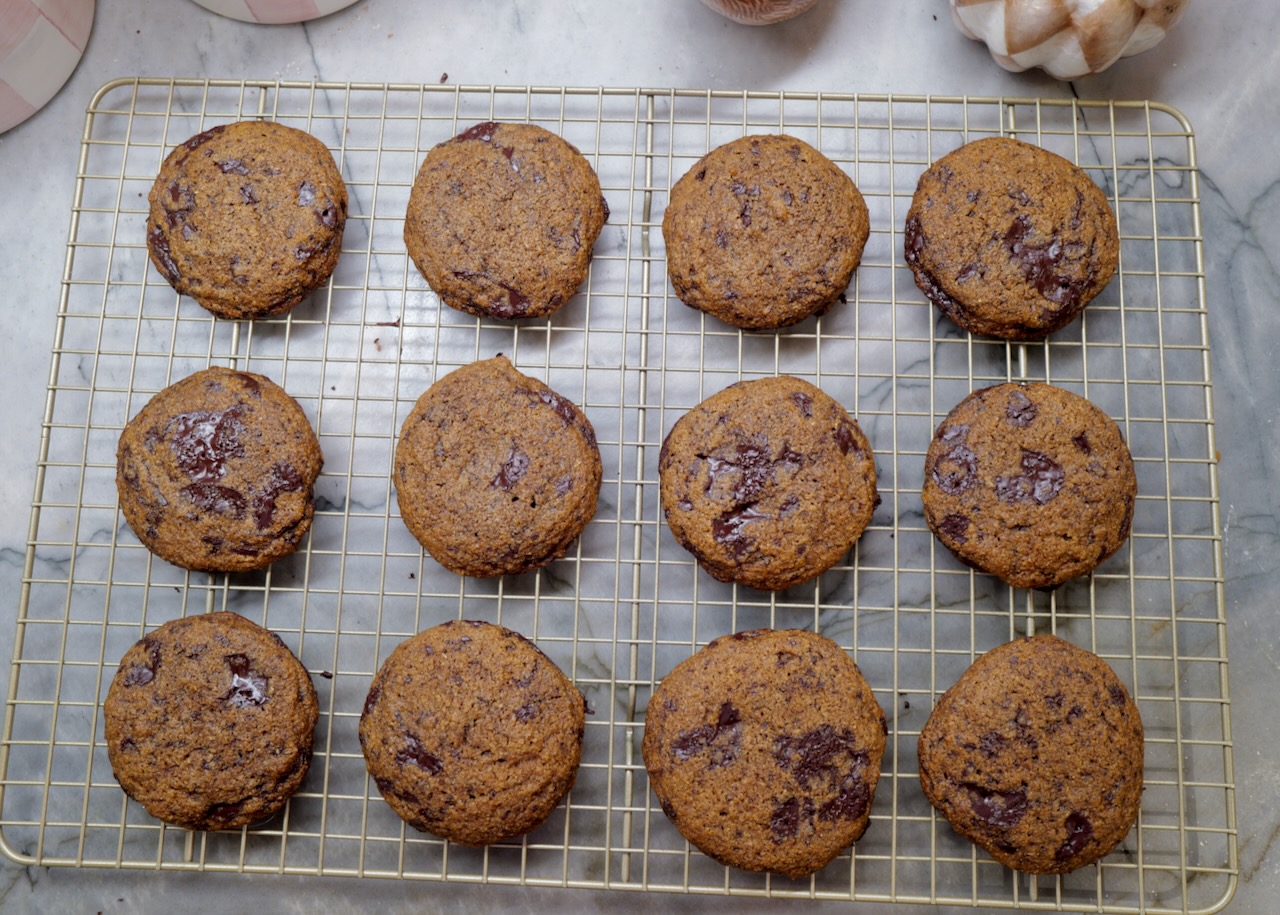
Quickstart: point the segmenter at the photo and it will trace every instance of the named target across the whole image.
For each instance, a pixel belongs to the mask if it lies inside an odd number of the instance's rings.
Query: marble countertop
[[[1280,113],[1280,22],[1270,0],[1192,3],[1182,24],[1157,49],[1070,84],[1039,73],[1008,74],[953,27],[945,0],[824,0],[797,20],[763,29],[735,25],[693,0],[654,0],[643,5],[581,0],[366,1],[307,25],[253,26],[215,16],[186,0],[99,0],[94,30],[83,61],[61,93],[40,114],[0,137],[0,227],[6,320],[0,411],[8,439],[0,482],[0,586],[0,633],[14,632],[47,377],[85,105],[100,85],[119,76],[160,76],[429,83],[531,85],[674,87],[1102,99],[1153,99],[1179,108],[1196,128],[1220,478],[1239,836],[1240,883],[1229,912],[1271,912],[1280,893],[1280,729],[1270,728],[1277,676],[1280,627],[1264,586],[1277,571],[1277,470],[1280,381],[1274,354],[1280,279],[1280,158],[1273,153]],[[202,911],[544,911],[552,906],[584,911],[784,911],[847,911],[847,903],[798,903],[388,881],[23,868],[5,859],[0,872],[0,912],[182,912],[198,897]],[[929,907],[865,905],[858,911],[925,912]]]

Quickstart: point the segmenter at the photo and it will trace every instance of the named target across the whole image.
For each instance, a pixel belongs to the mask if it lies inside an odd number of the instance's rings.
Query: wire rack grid
[[[0,756],[0,826],[5,853],[24,864],[417,878],[449,881],[1118,912],[1209,912],[1224,906],[1235,888],[1237,856],[1216,460],[1194,136],[1181,114],[1157,103],[588,88],[487,87],[130,79],[106,84],[90,102],[76,183]],[[756,626],[817,628],[853,653],[890,719],[890,738],[867,835],[811,879],[794,881],[722,867],[687,846],[651,798],[638,749],[647,699],[665,671],[716,636]],[[1021,633],[1050,630],[1105,657],[1135,694],[1147,729],[1146,791],[1137,827],[1104,862],[1063,878],[1027,877],[1000,867],[937,820],[919,789],[915,743],[935,699],[984,651]],[[591,707],[578,783],[550,820],[522,840],[477,851],[406,829],[366,778],[355,729],[370,678],[395,645],[422,628],[455,617],[490,619],[529,635],[577,682]],[[99,707],[120,655],[145,632],[173,617],[230,608],[278,632],[312,672],[322,701],[312,772],[282,816],[242,831],[199,834],[163,826],[123,796],[109,769]],[[876,452],[881,505],[854,551],[816,581],[775,595],[721,584],[702,574],[661,523],[656,462],[663,435],[683,412],[732,381],[790,372],[817,383],[855,414]],[[495,580],[463,580],[430,561],[400,522],[390,476],[392,449],[403,417],[434,378],[496,351],[583,406],[597,432],[605,469],[599,512],[568,557],[535,574]],[[1130,543],[1092,575],[1048,593],[1015,591],[963,567],[931,538],[919,500],[924,452],[941,417],[975,387],[1016,379],[1046,380],[1085,395],[1119,421],[1134,454],[1140,490]],[[1080,163],[1107,192],[1121,224],[1121,272],[1078,321],[1039,345],[973,339],[934,314],[900,258],[902,221],[921,170],[966,140],[1004,134],[1032,141]],[[124,424],[159,388],[212,363],[259,371],[286,387],[312,419],[325,454],[313,530],[301,550],[257,575],[192,575],[151,557],[121,522],[114,495],[115,443]],[[286,317],[251,323],[215,321],[150,269],[144,244],[147,193],[166,151],[209,125],[266,116],[313,133],[335,152],[352,200],[340,262],[331,281]],[[783,333],[741,333],[682,305],[667,286],[660,222],[670,185],[710,148],[747,133],[788,132],[813,144],[848,172],[869,202],[873,230],[846,302]],[[486,119],[538,122],[572,141],[595,166],[612,212],[581,292],[549,320],[485,322],[442,306],[409,262],[400,239],[409,189],[426,149]]]

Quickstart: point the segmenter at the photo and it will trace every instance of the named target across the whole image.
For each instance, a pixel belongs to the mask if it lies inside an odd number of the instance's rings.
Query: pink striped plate
[[[29,118],[50,101],[71,75],[84,52],[93,24],[95,0],[0,0],[0,134]]]
[[[221,15],[246,22],[272,24],[296,23],[328,15],[353,4],[357,0],[193,0],[199,5]]]

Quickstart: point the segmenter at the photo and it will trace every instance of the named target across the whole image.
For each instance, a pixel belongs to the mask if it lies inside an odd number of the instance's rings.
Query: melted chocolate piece
[[[1109,684],[1108,691],[1112,701],[1115,705],[1122,706],[1126,704],[1126,693],[1118,684]]]
[[[363,714],[366,715],[370,714],[380,699],[381,689],[379,685],[375,684],[369,689],[363,708]]]
[[[232,158],[227,160],[215,161],[215,164],[223,174],[235,174],[246,177],[249,173],[249,168],[239,159]]]
[[[1018,428],[1026,428],[1033,423],[1038,413],[1038,408],[1020,388],[1014,388],[1009,395],[1009,400],[1006,406],[1006,419],[1012,425]]]
[[[941,533],[956,543],[963,544],[968,541],[967,532],[970,522],[969,516],[961,514],[950,514],[943,518],[938,526]]]
[[[1067,840],[1055,851],[1055,860],[1060,862],[1069,860],[1080,854],[1093,836],[1093,829],[1091,821],[1080,812],[1073,812],[1066,819]]]
[[[745,535],[742,529],[744,525],[754,521],[771,519],[771,515],[757,511],[753,502],[740,508],[724,513],[712,522],[712,532],[714,540],[729,549],[735,558],[741,558],[751,547],[754,541]]]
[[[719,710],[716,722],[702,725],[690,731],[682,732],[672,741],[671,749],[677,760],[684,761],[703,754],[708,754],[707,766],[712,768],[728,766],[735,761],[740,750],[742,725],[739,710],[729,702],[723,702]]]
[[[479,123],[471,127],[459,134],[454,138],[454,142],[476,140],[484,142],[491,142],[495,133],[499,126],[498,122],[488,121]]]
[[[397,765],[403,766],[407,763],[412,763],[431,775],[439,775],[443,770],[444,766],[442,761],[437,757],[429,752],[413,734],[405,734],[405,747],[397,751],[394,758]]]
[[[1091,446],[1086,434],[1080,433],[1072,438],[1073,444],[1083,453],[1087,455],[1092,453]]]
[[[978,460],[976,454],[964,444],[958,444],[936,461],[931,471],[931,477],[936,485],[947,495],[957,495],[971,488],[975,484]],[[951,465],[949,469],[944,465]]]
[[[538,398],[544,403],[551,406],[567,425],[571,427],[577,427],[590,444],[594,446],[596,441],[593,429],[588,424],[580,424],[577,408],[568,401],[549,389],[538,390]]]
[[[317,219],[319,223],[329,229],[336,229],[339,219],[339,208],[331,204],[323,209],[315,211]]]
[[[127,687],[140,686],[145,685],[153,681],[160,665],[160,652],[159,645],[153,640],[145,637],[142,642],[147,651],[147,661],[142,664],[132,664],[124,675],[123,684]]]
[[[243,494],[231,488],[215,483],[194,483],[180,489],[181,493],[197,507],[204,511],[227,515],[236,519],[243,517],[246,507],[246,501]]]
[[[1039,505],[1045,505],[1059,495],[1064,484],[1065,473],[1061,465],[1041,452],[1023,448],[1020,465],[1023,473],[1008,477],[996,477],[995,490],[999,500],[1009,504],[1032,501]]]
[[[979,741],[979,748],[982,753],[990,757],[996,757],[1008,747],[1008,739],[1002,734],[995,731],[983,734]]]
[[[226,129],[226,125],[217,125],[190,138],[181,145],[190,150],[194,150],[204,143],[221,133]]]
[[[791,399],[802,412],[807,419],[813,417],[812,405],[813,401],[811,396],[799,391],[796,391],[791,394]]]
[[[1078,304],[1088,281],[1074,279],[1056,272],[1063,259],[1064,247],[1062,240],[1056,237],[1044,244],[1030,244],[1026,239],[1034,233],[1030,219],[1025,215],[1019,215],[1006,232],[1003,241],[1011,256],[1016,260],[1023,275],[1034,288],[1046,299],[1060,306],[1073,307]]]
[[[856,449],[856,439],[851,422],[842,418],[838,424],[834,432],[834,437],[842,455],[848,455],[850,451]]]
[[[525,475],[530,465],[530,457],[517,446],[513,444],[510,455],[502,465],[497,474],[490,483],[490,488],[496,488],[505,492],[511,491],[514,487]]]
[[[860,776],[861,769],[855,773],[849,773],[842,780],[836,797],[824,803],[818,811],[818,818],[823,821],[834,822],[842,820],[856,820],[866,812],[870,802],[870,793],[867,786]]]
[[[812,799],[791,797],[775,805],[771,815],[770,826],[775,843],[798,836],[801,822],[812,822],[814,814],[814,807]]]
[[[975,816],[992,826],[1006,829],[1015,826],[1026,815],[1028,803],[1025,792],[1020,790],[1000,791],[965,782],[962,787],[971,793],[971,808]]]
[[[181,274],[177,265],[173,258],[167,238],[161,228],[154,225],[148,232],[148,241],[151,252],[158,258],[162,271],[167,279],[173,284],[180,282]]]
[[[797,737],[781,736],[775,739],[773,746],[773,757],[779,767],[790,772],[802,784],[808,785],[815,781],[830,783],[842,782],[851,774],[859,774],[865,767],[868,759],[866,751],[857,749],[856,736],[848,729],[838,732],[830,725],[824,724]]]
[[[298,186],[296,202],[298,206],[311,206],[316,200],[316,187],[308,181],[304,180]]]
[[[221,698],[238,708],[262,707],[268,700],[267,687],[269,678],[255,670],[251,669],[248,657],[243,654],[238,653],[224,656],[231,673],[231,687]]]
[[[531,704],[526,703],[516,710],[515,715],[516,719],[522,723],[526,723],[537,717],[537,708]]]
[[[180,469],[198,483],[216,481],[225,476],[227,460],[244,456],[245,451],[239,436],[245,431],[240,419],[244,408],[237,404],[223,410],[215,411],[194,411],[178,415],[165,424],[164,433]]]
[[[258,204],[259,200],[254,189],[251,185],[245,185],[240,188],[240,192],[242,200],[245,204],[250,205]]]
[[[279,462],[273,465],[263,488],[253,498],[253,506],[255,521],[259,530],[266,530],[273,523],[277,497],[284,493],[304,490],[304,481],[298,469],[288,462]]]

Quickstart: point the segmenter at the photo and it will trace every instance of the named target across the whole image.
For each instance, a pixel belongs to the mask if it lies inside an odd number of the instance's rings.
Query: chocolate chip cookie
[[[1129,536],[1137,490],[1134,464],[1119,428],[1104,412],[1080,396],[1048,384],[1001,384],[975,391],[958,404],[938,427],[926,455],[922,497],[927,524],[936,536],[959,559],[1016,587],[1049,589],[1093,570],[1122,546]]]
[[[810,383],[794,377],[782,376],[737,383],[707,399],[677,421],[663,443],[659,458],[660,490],[664,516],[673,535],[715,579],[767,590],[781,590],[813,578],[842,559],[869,523],[878,500],[874,456],[862,431],[839,403]]]
[[[480,316],[506,319],[546,317],[561,308],[575,293],[587,275],[592,249],[609,213],[597,176],[579,150],[555,134],[537,125],[489,122],[478,123],[428,152],[414,181],[405,218],[404,239],[408,252],[431,287],[448,306]]]
[[[458,574],[482,577],[523,573],[561,558],[595,514],[602,477],[602,464],[592,425],[580,409],[542,383],[517,371],[503,355],[458,368],[441,378],[421,396],[403,424],[394,459],[394,479],[401,516],[409,530],[439,563]]]
[[[651,786],[665,814],[687,840],[720,863],[755,871],[773,871],[796,879],[817,871],[865,833],[888,734],[884,714],[854,661],[832,640],[809,631],[758,629],[719,638],[676,666],[662,681],[647,706],[642,751]]]
[[[169,621],[144,637],[124,654],[104,701],[105,740],[112,769],[123,790],[155,817],[169,823],[197,830],[229,829],[257,823],[278,812],[301,785],[309,769],[318,714],[317,695],[307,671],[278,636],[235,613],[219,612]]]
[[[585,700],[565,674],[530,641],[505,627],[474,621],[453,621],[424,630],[396,647],[373,679],[359,723],[359,737],[369,773],[392,810],[412,826],[461,844],[481,847],[521,835],[542,823],[573,785],[580,760],[585,723]]]
[[[1070,323],[1109,282],[1118,266],[1119,237],[1116,219],[1105,194],[1080,167],[1047,150],[1012,138],[990,137],[967,144],[937,160],[921,177],[905,222],[904,254],[919,287],[943,314],[971,333],[1013,340],[1039,340]]]
[[[749,135],[711,150],[674,184],[663,220],[668,273],[677,296],[687,304],[741,329],[777,329],[827,311],[845,292],[858,265],[869,233],[868,209],[858,188],[839,166],[805,142],[787,135]]]
[[[1102,659],[1051,634],[1011,641],[986,653],[939,699],[918,741],[921,786],[928,799],[959,833],[1011,868],[1037,874],[1064,874],[1094,862],[1110,853],[1126,836],[1136,820],[1142,800],[1144,735],[1138,709],[1122,682]]]
[[[118,442],[116,483],[121,510],[128,525],[148,549],[170,563],[196,571],[235,572],[259,569],[294,551],[311,527],[314,511],[313,487],[323,462],[318,440],[299,404],[282,389],[263,375],[215,367],[188,376],[156,394],[125,427]]]
[[[229,319],[249,319],[283,314],[328,280],[340,256],[348,203],[346,187],[331,153],[318,139],[302,131],[269,121],[241,121],[209,128],[176,147],[165,159],[148,197],[147,246],[152,263],[178,292],[190,296],[216,316]]]

